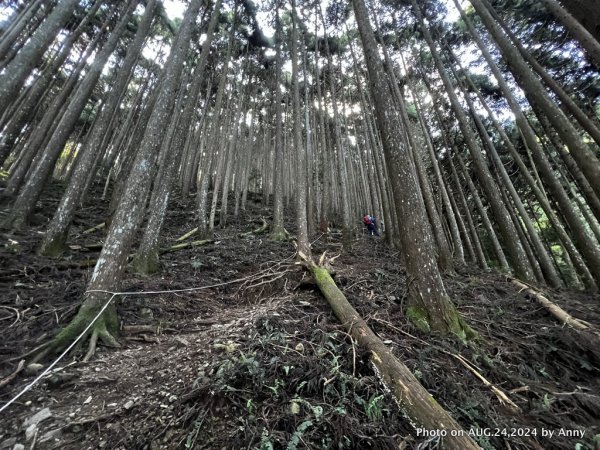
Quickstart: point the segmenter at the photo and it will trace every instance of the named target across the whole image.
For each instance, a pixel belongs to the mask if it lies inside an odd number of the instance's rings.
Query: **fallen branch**
[[[589,323],[580,319],[575,318],[550,300],[539,291],[534,288],[533,287],[515,279],[509,278],[510,281],[515,285],[521,288],[521,291],[525,291],[532,296],[553,316],[563,323],[581,331],[590,331],[597,335],[600,335],[600,333]]]
[[[376,373],[384,385],[393,395],[402,411],[416,428],[422,428],[440,433],[445,430],[446,435],[443,439],[443,448],[450,450],[460,450],[481,449],[477,444],[461,426],[458,422],[451,417],[419,382],[405,365],[395,357],[388,347],[374,333],[351,305],[335,283],[326,269],[315,264],[311,260],[306,260],[308,268],[315,279],[320,289],[332,308],[336,316],[354,339],[362,346],[370,351],[372,363]]]
[[[507,405],[512,409],[514,413],[518,413],[522,410],[513,401],[509,399],[507,395],[494,385],[490,382],[469,363],[465,358],[458,354],[452,354],[457,359],[470,371],[478,378],[482,381],[485,386],[489,387],[496,396],[501,403]]]
[[[1,388],[7,385],[23,370],[25,361],[24,359],[19,362],[17,367],[15,371],[0,381],[0,388]]]
[[[189,242],[186,243],[176,244],[166,248],[160,249],[159,253],[162,254],[174,252],[184,249],[194,247],[201,246],[206,244],[212,242],[212,240],[197,240]]]
[[[457,359],[469,370],[496,394],[499,401],[503,404],[509,405],[512,410],[516,413],[521,411],[518,405],[508,398],[506,394],[486,379],[476,368],[476,366],[460,354],[453,353],[439,346],[431,344],[405,331],[393,326],[393,325],[386,321],[381,319],[373,319],[380,323],[381,323],[397,332],[401,333],[425,345],[430,346],[445,354],[449,355]],[[520,392],[517,390],[511,391],[511,393]]]
[[[16,317],[15,321],[10,325],[6,328],[10,328],[20,321],[20,314],[18,309],[12,307],[1,305],[0,304],[0,308],[2,308],[6,309],[15,313]]]
[[[92,243],[94,244],[78,245],[69,245],[70,250],[80,250],[95,251],[101,251],[104,245],[103,243]]]
[[[180,242],[184,241],[198,232],[199,228],[197,227],[195,228],[176,239],[175,242]]]
[[[94,232],[95,231],[100,230],[106,227],[106,222],[103,222],[93,227],[83,231],[81,234],[90,234]]]

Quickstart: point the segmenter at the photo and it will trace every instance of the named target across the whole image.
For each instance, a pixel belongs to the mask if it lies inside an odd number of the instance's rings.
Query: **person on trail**
[[[363,222],[367,228],[368,232],[370,236],[377,235],[378,237],[378,232],[376,226],[374,218],[370,215],[366,214],[363,218]]]
[[[371,222],[373,225],[374,230],[374,234],[377,236],[379,236],[379,229],[377,224],[377,220],[375,216],[371,216]]]

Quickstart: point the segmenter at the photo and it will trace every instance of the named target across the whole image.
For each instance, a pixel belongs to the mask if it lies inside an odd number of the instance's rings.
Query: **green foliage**
[[[273,450],[274,448],[272,443],[269,437],[269,433],[267,429],[263,429],[261,436],[260,447],[259,445],[258,450]]]
[[[253,345],[249,348],[237,348],[230,352],[221,352],[222,358],[211,371],[210,398],[227,398],[232,400],[231,404],[239,405],[236,410],[244,430],[260,428],[255,432],[260,436],[260,443],[256,442],[254,449],[298,448],[308,442],[316,443],[315,436],[326,436],[319,448],[329,449],[356,448],[357,438],[341,434],[359,414],[371,423],[384,424],[393,419],[393,414],[387,407],[385,396],[378,388],[374,379],[369,384],[359,375],[353,373],[358,362],[349,360],[347,336],[336,331],[327,333],[317,329],[310,340],[299,342],[285,328],[285,321],[276,316],[266,316],[256,321],[258,335],[251,341]],[[278,430],[267,429],[259,418],[272,415],[278,405],[282,412]],[[346,423],[340,428],[332,427],[332,423]],[[203,429],[199,431],[197,440],[202,440]],[[302,351],[296,350],[302,342]]]
[[[293,434],[291,439],[287,446],[287,450],[296,450],[299,443],[305,431],[314,424],[309,420],[308,420],[301,423]]]

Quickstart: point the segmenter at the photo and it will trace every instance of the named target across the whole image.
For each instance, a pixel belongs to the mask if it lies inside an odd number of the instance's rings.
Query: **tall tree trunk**
[[[36,0],[25,4],[22,10],[16,10],[10,18],[5,22],[9,24],[0,35],[0,59],[1,63],[0,68],[4,65],[4,63],[9,61],[8,57],[10,50],[16,46],[19,36],[22,32],[33,19],[35,15],[39,12],[40,6],[43,6],[44,0]]]
[[[369,75],[369,86],[373,97],[378,127],[380,132],[386,161],[390,171],[393,175],[390,180],[400,221],[398,225],[400,230],[401,250],[406,264],[408,287],[410,297],[407,315],[420,329],[454,333],[465,338],[471,336],[471,331],[456,310],[446,291],[437,266],[431,231],[420,192],[413,162],[404,138],[402,125],[395,113],[391,93],[379,55],[375,38],[368,16],[364,0],[353,0],[354,11],[360,34]]]
[[[581,45],[585,50],[589,57],[596,67],[600,69],[600,37],[596,38],[576,19],[569,12],[565,10],[557,0],[543,0],[544,5],[548,11],[550,11],[565,27],[569,32]]]
[[[275,115],[275,164],[273,168],[273,223],[271,227],[271,239],[278,241],[283,241],[286,237],[283,225],[283,121],[281,109],[282,94],[281,91],[281,73],[283,66],[283,58],[281,54],[281,37],[282,31],[279,16],[279,8],[277,4],[275,6],[275,34],[280,37],[277,47],[275,57],[275,76],[273,82],[273,87],[275,91],[274,101]]]
[[[75,30],[67,37],[63,43],[59,53],[42,73],[28,92],[23,102],[19,102],[17,110],[11,116],[10,120],[2,132],[2,137],[0,141],[0,167],[13,149],[15,143],[21,132],[34,115],[34,110],[38,107],[43,96],[48,90],[61,67],[69,55],[75,42],[83,32],[85,28],[89,23],[102,3],[101,1],[96,1],[94,5],[82,20]]]
[[[590,33],[600,43],[600,10],[599,12],[594,1],[596,0],[560,0],[563,5]]]
[[[80,151],[81,156],[79,159],[58,207],[45,233],[40,252],[45,255],[59,255],[64,249],[70,226],[74,216],[78,201],[84,194],[83,190],[89,173],[95,170],[95,164],[98,160],[97,154],[103,151],[103,141],[130,79],[131,74],[149,30],[153,19],[157,2],[153,0],[149,0],[146,6],[143,18],[139,24],[135,37],[129,46],[124,61],[118,70],[118,74],[105,105],[100,112],[98,120],[91,132],[90,138]]]
[[[306,161],[306,150],[302,141],[302,124],[303,120],[300,105],[299,77],[298,56],[298,19],[295,0],[291,0],[292,12],[291,54],[292,68],[292,102],[293,124],[293,145],[296,156],[296,171],[297,175],[296,184],[296,208],[297,238],[298,252],[304,255],[305,258],[311,258],[311,251],[308,236],[308,228],[306,202],[307,190]]]
[[[571,237],[563,234],[561,240],[567,247],[576,267],[585,284],[591,289],[595,288],[595,283],[586,274],[587,268],[597,283],[600,282],[600,250],[597,245],[590,245],[588,232],[556,176],[540,143],[512,92],[488,50],[459,4],[455,0],[455,4],[496,79],[502,92],[515,116],[516,123],[522,134],[523,139],[534,161],[545,184],[558,205],[563,216],[571,231],[573,241],[578,251],[570,247]],[[547,199],[537,187],[537,183],[531,177],[525,165],[521,163],[522,175],[530,178],[530,184],[550,220],[557,231],[564,231],[559,219],[555,215]],[[510,153],[518,164],[521,158],[512,146],[508,146]],[[580,251],[587,267],[582,267],[577,256]],[[505,142],[510,141],[506,137]]]
[[[26,183],[16,199],[11,212],[10,220],[12,228],[20,228],[25,224],[35,205],[51,172],[87,102],[100,76],[104,66],[113,52],[124,31],[137,4],[138,0],[130,0],[121,18],[85,75],[73,96],[64,114],[55,128],[50,139],[43,152],[38,159]]]
[[[490,12],[491,8],[488,3],[483,0],[473,0],[472,4],[496,43],[500,49],[507,64],[520,86],[524,91],[530,103],[535,110],[543,112],[548,118],[569,149],[575,160],[598,196],[600,196],[600,162],[588,146],[584,143],[574,127],[565,115],[548,95],[539,80],[537,80],[518,50],[511,43],[509,39],[494,19]]]
[[[51,351],[60,351],[83,329],[106,302],[109,297],[104,291],[115,291],[119,289],[123,273],[135,234],[143,216],[144,207],[151,181],[150,175],[155,164],[161,143],[159,137],[163,131],[163,126],[174,105],[176,91],[186,55],[190,44],[192,26],[202,4],[202,0],[192,0],[187,8],[176,39],[164,67],[159,96],[145,132],[124,192],[108,233],[88,286],[88,293],[77,315],[54,339],[49,349]],[[115,304],[113,302],[94,326],[92,333],[102,332],[100,337],[114,345],[114,334],[118,329],[118,321]]]
[[[525,281],[534,281],[524,250],[517,236],[516,230],[511,220],[505,205],[502,201],[499,190],[492,177],[484,157],[477,143],[476,138],[467,119],[456,93],[455,88],[448,75],[444,66],[440,55],[435,45],[432,37],[425,23],[416,0],[411,0],[414,11],[425,39],[431,51],[436,66],[446,90],[453,110],[458,120],[461,131],[475,167],[482,188],[491,207],[494,219],[498,226],[502,240],[507,252],[508,258],[517,277]]]
[[[0,74],[0,111],[5,111],[11,102],[11,100],[20,90],[34,67],[38,62],[43,54],[57,36],[61,28],[70,18],[80,0],[61,0],[55,7],[50,14],[38,28],[24,46],[6,67],[4,71]]]
[[[148,209],[149,215],[142,239],[133,263],[137,271],[144,274],[149,274],[158,271],[160,267],[159,258],[159,238],[164,220],[175,175],[185,143],[185,137],[189,135],[193,117],[198,100],[213,36],[220,14],[222,0],[217,0],[213,10],[209,25],[196,68],[192,76],[192,81],[185,106],[177,125],[173,139],[169,146],[169,151],[163,163],[162,174],[159,179],[154,185]]]

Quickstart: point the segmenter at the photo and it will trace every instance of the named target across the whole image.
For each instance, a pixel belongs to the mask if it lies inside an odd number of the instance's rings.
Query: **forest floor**
[[[248,211],[227,227],[218,229],[211,243],[162,255],[163,272],[148,278],[128,272],[123,290],[134,292],[206,288],[174,293],[130,295],[117,299],[123,326],[153,325],[120,336],[121,349],[101,347],[89,363],[80,362],[86,347],[63,358],[54,369],[0,415],[0,449],[174,449],[178,448],[241,449],[315,448],[434,449],[439,439],[414,430],[376,377],[365,352],[351,341],[302,267],[294,264],[294,248],[291,242],[275,243],[265,235],[249,233],[270,212],[251,200]],[[600,360],[585,335],[559,323],[535,301],[500,274],[467,267],[445,277],[446,287],[461,313],[481,336],[468,346],[456,339],[422,333],[408,323],[402,313],[406,295],[406,279],[398,252],[387,248],[381,240],[363,235],[334,262],[335,281],[371,327],[431,393],[485,449],[598,449],[600,445]],[[46,195],[35,218],[39,224],[23,233],[2,235],[0,254],[0,382],[15,372],[21,356],[45,342],[75,314],[91,272],[103,231],[80,234],[103,220],[108,203],[100,200],[80,212],[73,228],[70,253],[55,259],[35,255],[44,224],[56,208],[58,192]],[[600,298],[579,291],[543,289],[547,297],[574,315],[600,328]],[[175,201],[162,234],[165,247],[194,227],[192,198]],[[0,408],[37,376],[24,370],[0,390]],[[337,255],[340,249],[339,235],[313,236],[313,254]],[[477,374],[507,395],[518,406],[519,412],[506,405]]]

